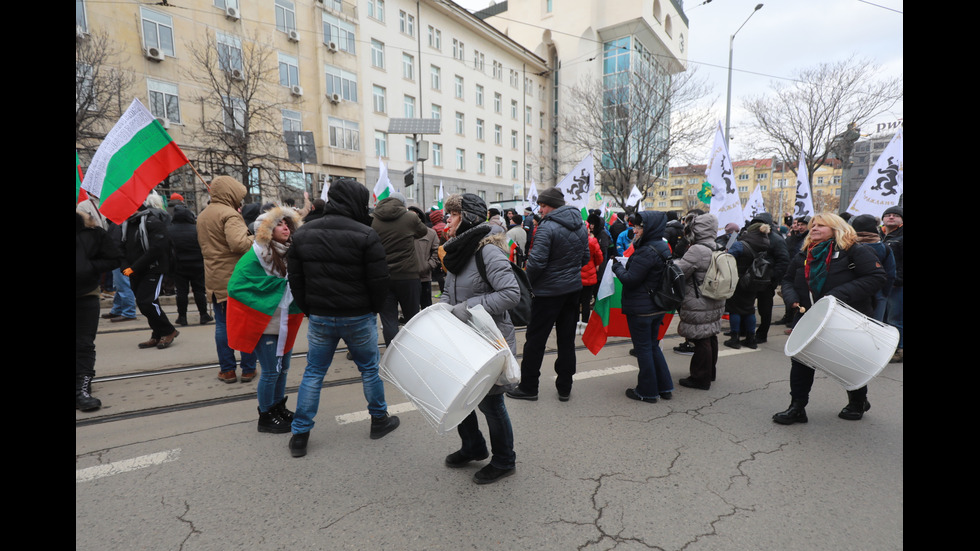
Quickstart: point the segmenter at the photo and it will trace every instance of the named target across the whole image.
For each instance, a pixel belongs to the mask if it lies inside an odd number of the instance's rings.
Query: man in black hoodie
[[[323,217],[304,225],[295,233],[287,258],[288,278],[294,301],[308,317],[308,345],[307,364],[299,390],[289,446],[292,456],[300,457],[306,454],[306,447],[318,408],[322,383],[340,340],[344,340],[359,371],[372,420],[370,435],[372,439],[381,438],[399,425],[399,418],[388,415],[383,384],[378,373],[380,356],[377,344],[377,314],[383,307],[389,281],[385,252],[378,234],[369,226],[367,189],[354,180],[342,179],[331,184]]]

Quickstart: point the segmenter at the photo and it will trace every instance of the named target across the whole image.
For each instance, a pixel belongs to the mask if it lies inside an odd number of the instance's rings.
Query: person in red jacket
[[[598,284],[597,269],[602,265],[603,259],[603,252],[596,237],[592,233],[592,225],[587,222],[588,230],[588,240],[590,256],[589,262],[582,266],[581,271],[582,285],[583,285],[580,296],[581,320],[578,324],[577,334],[582,334],[588,323],[592,310],[593,299],[596,295]]]

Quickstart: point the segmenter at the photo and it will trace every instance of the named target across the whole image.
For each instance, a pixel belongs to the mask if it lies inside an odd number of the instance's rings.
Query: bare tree
[[[597,176],[604,196],[611,197],[623,208],[633,186],[639,189],[644,199],[651,194],[653,185],[668,178],[668,163],[674,158],[690,162],[687,154],[706,141],[712,129],[709,98],[711,91],[705,80],[699,77],[694,70],[671,76],[648,65],[641,65],[612,77],[587,79],[570,89],[568,107],[560,118],[560,131],[564,140],[571,144],[580,158],[589,150],[595,151]]]
[[[841,148],[834,139],[847,133],[849,123],[858,127],[894,106],[903,96],[903,82],[901,77],[888,78],[882,77],[880,67],[872,62],[852,57],[845,61],[821,64],[815,67],[801,70],[791,85],[772,83],[772,94],[746,99],[743,104],[753,117],[753,130],[765,145],[758,149],[761,153],[793,161],[792,170],[796,172],[796,162],[802,149],[810,182],[816,169],[825,163],[830,155]]]
[[[122,61],[121,50],[110,38],[106,31],[98,29],[83,36],[76,34],[76,147],[92,154],[131,102],[130,90],[135,78],[128,72],[119,69]]]
[[[254,36],[244,39],[208,33],[203,42],[191,46],[190,51],[198,67],[187,72],[188,77],[200,84],[203,92],[198,98],[204,108],[199,135],[202,142],[208,144],[203,150],[203,158],[212,173],[229,172],[246,185],[250,196],[261,197],[260,182],[269,182],[275,189],[280,186],[279,166],[285,161],[282,127],[282,109],[291,106],[279,99],[282,92],[279,88],[275,51],[261,42]]]

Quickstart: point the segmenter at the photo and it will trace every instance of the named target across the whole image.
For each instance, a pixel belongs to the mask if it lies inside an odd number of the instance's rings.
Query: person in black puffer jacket
[[[613,271],[622,284],[622,312],[626,317],[639,366],[637,387],[626,389],[626,396],[632,399],[655,404],[659,398],[668,399],[672,398],[673,384],[669,370],[661,349],[659,335],[661,323],[666,313],[653,302],[650,292],[660,288],[666,267],[666,262],[671,256],[670,250],[663,237],[667,222],[666,214],[658,211],[642,211],[632,218],[634,231],[638,236],[634,245],[634,251],[625,266],[617,262],[613,264]]]
[[[825,296],[833,296],[866,316],[873,315],[873,298],[887,283],[886,274],[872,249],[866,245],[856,243],[857,235],[853,228],[837,215],[823,212],[813,217],[808,226],[809,233],[803,244],[802,251],[793,258],[782,284],[783,299],[794,309],[811,308],[812,304]],[[788,409],[773,416],[773,421],[780,424],[804,423],[808,421],[805,410],[816,370],[792,359],[790,375],[791,404]],[[867,386],[848,392],[848,403],[838,415],[841,419],[858,420],[871,408],[867,398]]]
[[[203,257],[197,235],[196,216],[187,207],[177,207],[174,211],[169,230],[174,249],[175,261],[172,272],[176,293],[178,316],[175,322],[183,326],[187,326],[188,292],[191,289],[200,317],[200,324],[206,324],[213,320],[207,309],[207,305]]]
[[[749,348],[756,349],[756,328],[755,301],[759,290],[744,285],[746,273],[752,265],[755,257],[766,253],[770,245],[769,237],[770,231],[770,225],[759,222],[750,224],[731,247],[729,251],[736,259],[739,278],[739,284],[736,288],[735,293],[726,303],[726,309],[729,314],[731,330],[730,339],[722,343],[726,346],[737,349],[743,344]],[[745,334],[745,340],[740,342],[738,337]]]
[[[354,180],[342,179],[330,185],[324,217],[303,225],[294,235],[287,257],[287,270],[290,289],[296,303],[309,318],[307,334],[309,342],[306,368],[298,393],[289,448],[294,457],[305,456],[308,439],[319,404],[323,379],[331,363],[339,340],[344,340],[359,371],[372,420],[371,438],[381,438],[399,425],[399,418],[388,415],[383,384],[378,373],[377,315],[383,308],[389,281],[385,252],[378,234],[369,226],[367,189]]]

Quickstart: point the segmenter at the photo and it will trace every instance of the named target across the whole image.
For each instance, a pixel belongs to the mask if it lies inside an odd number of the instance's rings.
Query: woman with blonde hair
[[[783,300],[793,309],[809,308],[823,296],[833,296],[866,316],[872,316],[874,295],[886,284],[886,274],[872,249],[857,242],[857,234],[849,224],[836,214],[822,213],[812,218],[808,226],[809,232],[803,243],[801,252],[793,258],[782,283]],[[773,421],[779,424],[807,423],[808,419],[805,410],[815,374],[814,370],[792,359],[790,376],[791,404],[788,409],[773,416]],[[842,419],[859,421],[870,408],[866,386],[848,393],[848,403],[838,415]]]

